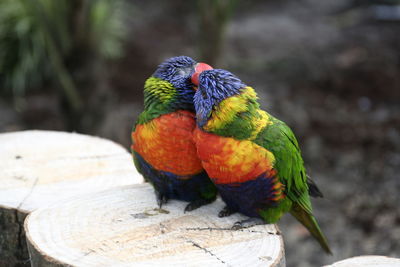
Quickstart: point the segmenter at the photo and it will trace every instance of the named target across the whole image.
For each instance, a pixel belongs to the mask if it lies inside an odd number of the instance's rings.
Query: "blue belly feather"
[[[266,177],[266,174],[263,174],[253,180],[247,181],[242,183],[220,184],[216,185],[221,196],[224,201],[229,208],[234,211],[237,211],[247,216],[252,217],[257,217],[261,218],[259,214],[258,215],[258,210],[267,208],[268,207],[276,206],[278,203],[273,200],[275,194],[273,177]]]
[[[169,199],[176,199],[190,202],[199,199],[204,198],[201,193],[209,191],[212,186],[211,182],[207,175],[205,171],[200,173],[189,176],[184,177],[174,174],[170,172],[163,171],[159,171],[155,169],[138,154],[139,153],[134,152],[134,155],[136,158],[139,170],[148,182],[152,183],[156,190],[167,197]]]

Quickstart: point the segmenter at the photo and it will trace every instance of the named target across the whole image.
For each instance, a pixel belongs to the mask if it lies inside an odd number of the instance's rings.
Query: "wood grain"
[[[236,222],[247,217],[237,214],[224,218],[217,218],[218,211],[224,206],[221,200],[188,213],[184,213],[185,202],[171,200],[159,210],[156,204],[153,189],[148,183],[111,189],[106,191],[83,196],[55,206],[37,210],[29,215],[25,223],[27,238],[32,257],[33,266],[137,266],[285,266],[284,258],[283,241],[279,231],[275,225],[259,225],[239,230],[231,230],[231,226]]]
[[[143,182],[141,175],[137,173],[129,153],[121,146],[111,141],[96,137],[72,133],[49,131],[21,131],[23,132],[6,133],[0,134],[0,266],[29,265],[23,228],[23,219],[33,210],[77,196],[105,190],[113,187]]]

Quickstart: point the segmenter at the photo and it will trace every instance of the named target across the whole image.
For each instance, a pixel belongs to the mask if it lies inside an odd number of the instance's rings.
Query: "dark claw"
[[[220,218],[229,216],[237,212],[231,209],[227,206],[226,206],[218,213],[218,217],[220,217]]]
[[[230,228],[233,230],[239,230],[244,228],[242,222],[243,221],[237,221],[239,222],[235,222],[233,226]]]
[[[163,194],[159,193],[161,192],[156,192],[156,197],[157,203],[160,209],[161,209],[162,205],[168,202],[168,198]]]
[[[233,230],[238,230],[242,229],[247,228],[258,225],[262,225],[266,223],[261,219],[259,218],[250,218],[248,219],[236,222],[234,224],[231,228]]]
[[[184,212],[189,212],[194,210],[204,205],[206,205],[214,201],[215,199],[199,199],[191,202],[185,207]]]

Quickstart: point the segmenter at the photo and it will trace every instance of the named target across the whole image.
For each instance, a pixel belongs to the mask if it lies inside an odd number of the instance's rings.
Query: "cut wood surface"
[[[367,266],[380,267],[400,267],[400,259],[396,258],[392,258],[384,256],[372,255],[368,255],[364,256],[360,256],[347,259],[337,262],[331,265],[325,266],[328,267],[363,267]]]
[[[127,185],[142,182],[143,178],[136,170],[133,164],[130,153],[120,145],[105,139],[72,133],[49,131],[24,131],[0,134],[0,266],[11,266],[15,264],[29,265],[23,229],[23,221],[27,214],[36,209],[53,203],[62,202],[67,199],[79,195],[101,191],[117,186]]]
[[[225,205],[219,199],[215,202],[188,213],[184,213],[185,202],[171,200],[159,210],[155,200],[153,188],[147,184],[122,187],[79,197],[68,202],[37,210],[29,215],[25,222],[25,229],[33,266],[151,266],[285,266],[284,257],[283,241],[280,233],[275,225],[258,225],[239,230],[232,230],[231,227],[235,222],[248,218],[237,213],[223,219],[217,216],[218,212]]]

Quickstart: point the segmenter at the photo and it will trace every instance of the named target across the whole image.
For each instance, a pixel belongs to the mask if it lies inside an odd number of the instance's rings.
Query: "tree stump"
[[[114,187],[143,182],[142,177],[137,172],[133,164],[130,154],[121,146],[113,142],[103,139],[79,134],[49,131],[25,131],[21,132],[0,134],[0,266],[30,266],[29,257],[26,246],[25,235],[23,227],[23,221],[27,214],[36,209],[53,203],[62,202],[68,198],[83,194],[100,191]]]
[[[383,267],[391,267],[400,266],[400,259],[387,257],[385,256],[370,255],[366,255],[364,256],[360,256],[347,259],[334,263],[331,265],[325,267],[362,267],[366,266]]]
[[[30,214],[25,222],[27,241],[33,266],[197,266],[285,266],[284,252],[282,236],[275,225],[258,225],[239,230],[232,230],[231,226],[237,221],[248,218],[237,213],[223,219],[217,216],[218,212],[225,205],[219,199],[213,203],[190,212],[184,213],[185,202],[171,200],[159,209],[156,203],[153,188],[148,184],[142,184],[117,188],[80,197],[58,205],[38,210]]]

